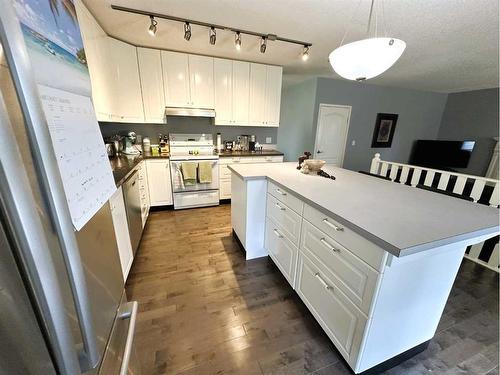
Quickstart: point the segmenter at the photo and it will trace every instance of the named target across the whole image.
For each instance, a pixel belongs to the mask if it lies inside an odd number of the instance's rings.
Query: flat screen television
[[[452,141],[430,140],[417,140],[414,144],[410,159],[410,164],[420,166],[432,168],[449,170],[455,168],[466,168],[469,162],[475,143],[474,141]]]

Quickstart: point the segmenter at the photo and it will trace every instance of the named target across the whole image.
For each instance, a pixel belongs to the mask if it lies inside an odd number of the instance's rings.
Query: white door
[[[170,164],[168,159],[164,159],[162,160],[147,160],[147,170],[149,194],[151,207],[152,206],[172,205],[172,192],[170,172]]]
[[[266,65],[250,63],[250,69],[249,114],[249,125],[254,126],[261,126],[265,125],[266,92],[267,67]]]
[[[216,114],[215,121],[215,125],[232,125],[233,113],[232,114],[233,100],[232,80],[233,70],[233,65],[231,60],[215,58],[214,61],[214,72],[215,94],[215,110]]]
[[[192,106],[189,83],[189,76],[188,55],[183,53],[179,53],[167,51],[161,51],[161,55],[163,71],[163,75],[166,105],[172,107],[183,107]]]
[[[137,48],[142,95],[144,110],[145,123],[165,123],[165,106],[162,69],[160,51],[158,50],[146,48]]]
[[[282,67],[276,66],[267,66],[267,71],[266,90],[265,99],[266,103],[265,110],[265,117],[264,121],[266,126],[279,127],[280,111],[281,94],[282,84]]]
[[[233,125],[247,125],[249,121],[249,91],[250,69],[250,63],[239,61],[232,61],[233,71],[233,78],[232,76],[233,84],[232,98],[233,110]]]
[[[210,57],[195,55],[189,55],[190,90],[191,96],[191,105],[197,108],[214,108],[214,59]]]
[[[331,164],[342,167],[343,163],[345,149],[350,118],[351,107],[347,106],[320,104],[318,116],[318,120],[314,153],[314,158],[325,160],[327,164]]]

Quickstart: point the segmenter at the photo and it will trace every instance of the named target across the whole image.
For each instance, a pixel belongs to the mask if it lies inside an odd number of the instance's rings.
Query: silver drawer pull
[[[285,211],[286,209],[287,208],[283,207],[278,203],[276,203],[276,208],[277,206],[280,210]]]
[[[276,192],[283,196],[285,196],[288,194],[284,192],[278,188],[277,187]]]
[[[283,238],[283,234],[282,236],[276,229],[273,229],[273,231],[278,238]]]
[[[320,241],[322,243],[331,250],[331,251],[340,253],[340,249],[338,249],[332,246],[323,238],[321,238]]]
[[[329,222],[327,218],[324,218],[322,221],[326,224],[328,225],[336,231],[343,231],[344,229],[344,228],[337,226],[330,222]]]
[[[333,288],[329,285],[329,284],[325,282],[319,273],[320,272],[316,272],[314,276],[316,277],[325,288],[325,289],[329,290]]]

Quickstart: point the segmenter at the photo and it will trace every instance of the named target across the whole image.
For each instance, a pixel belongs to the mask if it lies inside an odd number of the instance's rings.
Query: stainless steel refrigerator
[[[134,354],[133,342],[138,302],[127,302],[109,204],[105,204],[79,232],[74,231],[60,175],[27,53],[11,2],[1,0],[0,5],[0,374],[139,374],[140,370]]]

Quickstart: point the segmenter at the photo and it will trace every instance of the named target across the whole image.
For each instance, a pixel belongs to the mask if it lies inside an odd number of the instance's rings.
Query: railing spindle
[[[457,176],[457,179],[454,187],[453,192],[457,194],[462,194],[466,184],[467,178],[463,176]]]
[[[426,176],[424,181],[424,185],[430,187],[432,184],[435,174],[435,172],[430,170],[427,170]]]
[[[387,176],[388,166],[389,164],[386,162],[381,162],[382,166],[380,171],[380,175],[385,177]]]
[[[411,184],[414,188],[419,182],[422,170],[423,169],[418,168],[414,168],[413,177],[412,175]]]
[[[400,178],[400,182],[401,184],[405,184],[407,180],[409,172],[409,167],[405,166],[403,166]]]
[[[399,168],[397,165],[392,164],[391,167],[390,174],[389,178],[393,181],[395,181]]]
[[[473,197],[474,202],[477,202],[480,198],[485,186],[485,180],[477,179],[476,178],[470,195],[472,199]]]
[[[442,173],[438,184],[438,189],[442,190],[446,190],[446,188],[448,184],[450,178],[450,174],[448,173]]]
[[[489,202],[490,206],[495,207],[497,207],[499,204],[500,198],[499,183],[496,183],[494,188]]]

